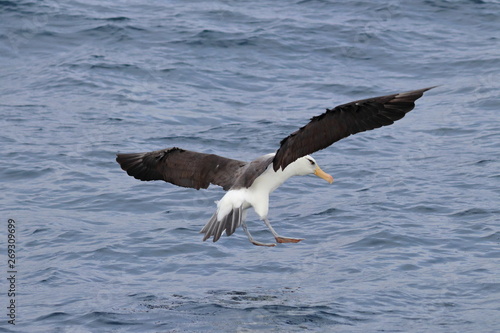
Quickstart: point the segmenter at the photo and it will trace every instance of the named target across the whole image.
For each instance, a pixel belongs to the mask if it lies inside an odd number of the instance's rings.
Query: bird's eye
[[[312,160],[308,159],[308,161],[309,161],[311,165],[315,165],[315,162]]]

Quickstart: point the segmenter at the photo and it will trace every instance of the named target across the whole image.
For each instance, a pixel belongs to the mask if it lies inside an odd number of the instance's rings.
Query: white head
[[[308,155],[298,158],[298,159],[289,165],[288,165],[286,169],[290,168],[290,171],[295,175],[303,175],[314,174],[319,177],[331,183],[333,182],[333,177],[322,170],[317,164],[314,158]]]

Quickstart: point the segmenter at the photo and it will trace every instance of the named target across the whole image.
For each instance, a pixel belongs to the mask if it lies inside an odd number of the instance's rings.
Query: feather
[[[309,123],[282,140],[273,162],[273,170],[283,169],[299,158],[325,148],[338,141],[350,135],[392,124],[414,108],[414,101],[421,97],[425,91],[433,88],[433,87],[418,90],[361,100],[337,106],[333,109],[328,109],[323,114],[313,117]]]

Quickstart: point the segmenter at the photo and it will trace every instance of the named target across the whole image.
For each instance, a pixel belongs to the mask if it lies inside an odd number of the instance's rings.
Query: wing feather
[[[341,105],[331,109],[327,109],[325,113],[311,118],[309,123],[287,137],[283,139],[273,161],[274,170],[282,169],[299,158],[325,148],[347,136],[357,133],[389,125],[404,117],[406,113],[413,109],[415,100],[421,97],[425,91],[433,88],[433,87],[356,101]]]
[[[236,180],[247,163],[242,161],[230,159],[216,155],[200,153],[174,147],[166,149],[144,153],[118,154],[116,159],[122,169],[135,178],[143,181],[162,180],[180,186],[198,189],[202,188],[206,188],[211,184],[218,185],[224,188],[224,190],[229,190]]]

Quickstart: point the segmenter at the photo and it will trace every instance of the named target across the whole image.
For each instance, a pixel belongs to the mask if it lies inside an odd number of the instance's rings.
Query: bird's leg
[[[278,243],[297,243],[304,239],[292,238],[284,237],[277,234],[277,233],[271,225],[268,219],[266,218],[263,219],[263,220],[266,225],[270,230]]]
[[[254,240],[247,227],[245,220],[242,220],[241,225],[243,229],[247,235],[250,242],[255,245],[260,246],[274,247],[277,244],[271,243],[262,243]]]

